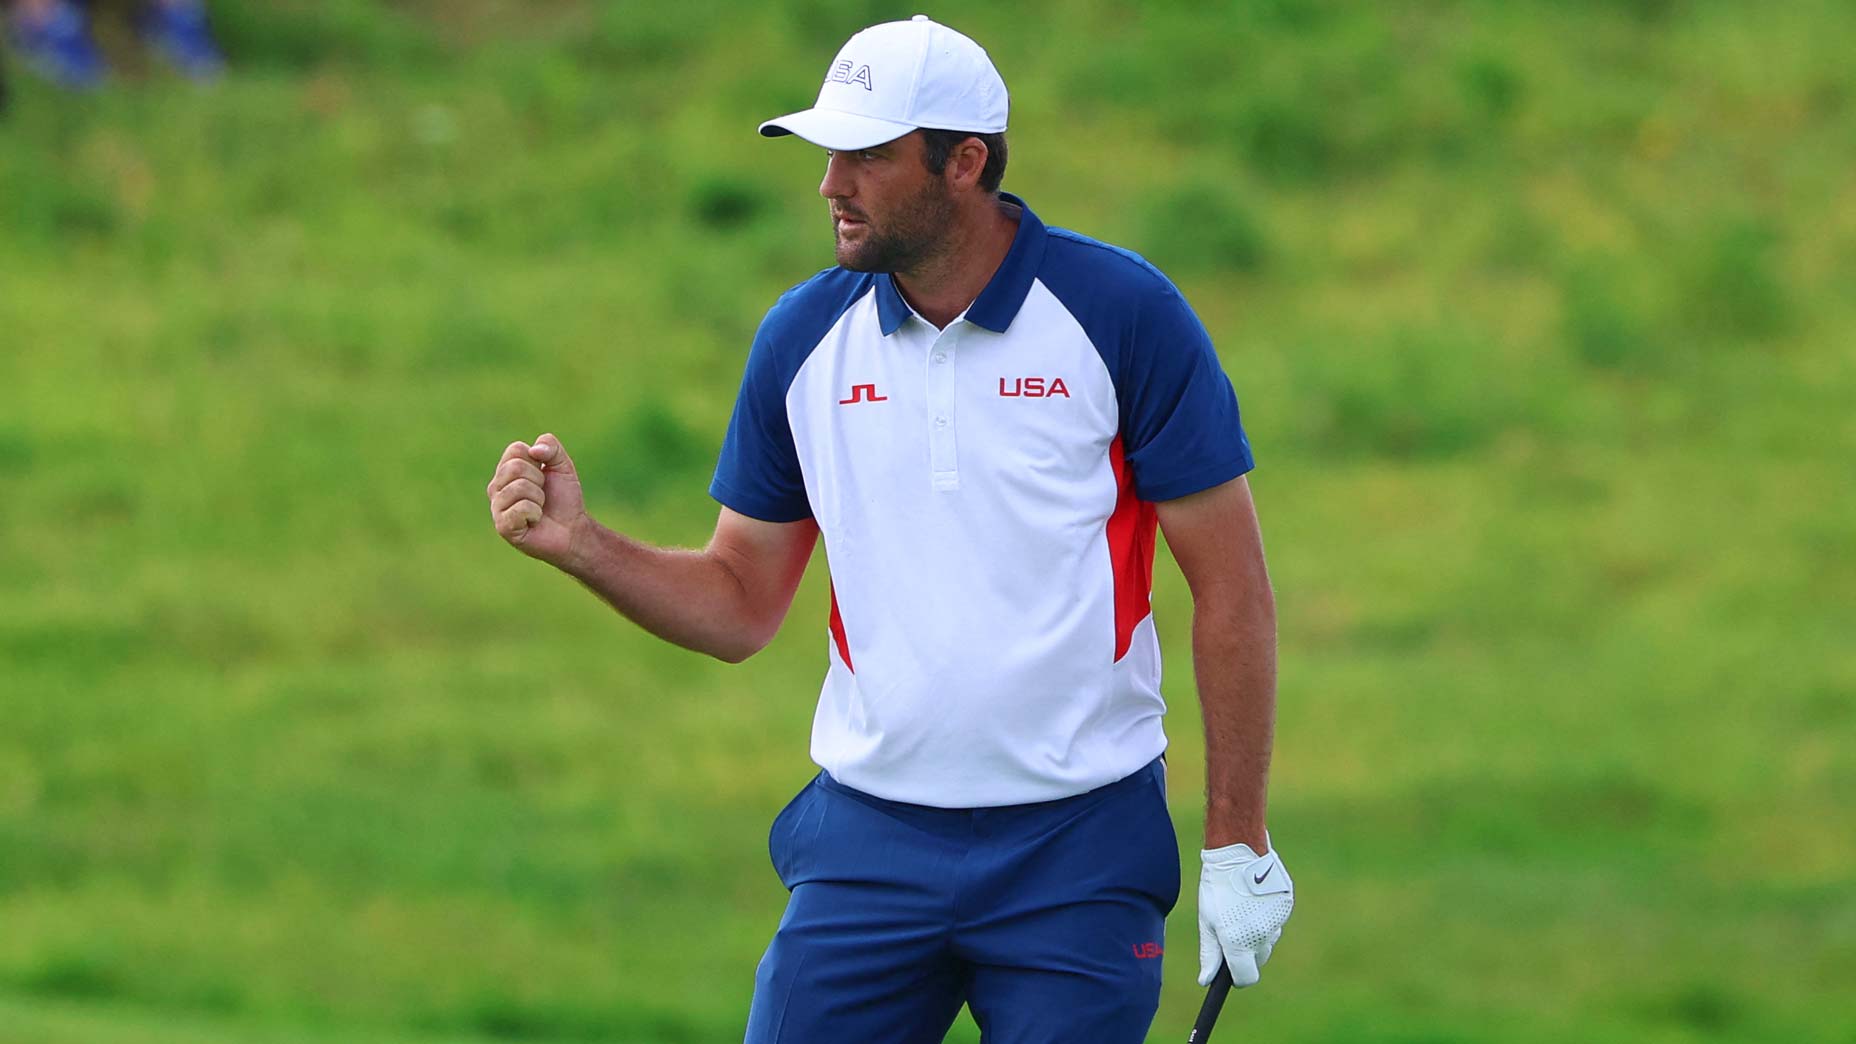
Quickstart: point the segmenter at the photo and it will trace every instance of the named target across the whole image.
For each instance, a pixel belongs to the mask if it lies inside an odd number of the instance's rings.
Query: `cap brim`
[[[790,134],[826,149],[837,151],[849,151],[873,147],[896,139],[916,129],[913,125],[844,112],[814,108],[797,112],[761,123],[759,131],[763,136],[776,137]]]

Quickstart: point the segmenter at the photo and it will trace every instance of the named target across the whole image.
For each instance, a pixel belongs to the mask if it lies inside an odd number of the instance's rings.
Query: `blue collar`
[[[1008,193],[1000,193],[1000,199],[1020,207],[1018,227],[1008,253],[986,286],[966,311],[965,319],[996,334],[1005,332],[1021,307],[1038,272],[1045,249],[1046,227],[1020,198]],[[875,279],[880,327],[885,336],[892,335],[913,312],[900,293],[889,273],[879,273]]]

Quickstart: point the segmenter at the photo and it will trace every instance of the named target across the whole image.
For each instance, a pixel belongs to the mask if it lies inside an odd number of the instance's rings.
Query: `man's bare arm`
[[[764,522],[723,508],[708,546],[699,550],[655,547],[605,528],[585,513],[580,483],[572,461],[553,435],[542,435],[534,444],[512,443],[505,451],[487,491],[496,529],[511,545],[572,575],[620,613],[661,639],[732,662],[742,661],[768,644],[784,619],[817,541],[818,529],[811,519],[788,523]]]
[[[1276,675],[1276,629],[1274,599],[1269,582],[1254,503],[1246,480],[1241,477],[1208,490],[1157,505],[1158,519],[1169,546],[1189,585],[1194,602],[1193,657],[1205,732],[1207,770],[1206,848],[1216,848],[1242,842],[1261,854],[1267,851],[1266,816],[1267,781],[1273,740]]]
[[[769,523],[722,508],[710,545],[699,551],[648,546],[589,520],[591,531],[579,556],[562,567],[624,616],[661,639],[732,662],[740,662],[765,647],[777,632],[790,606],[819,534],[815,522]]]

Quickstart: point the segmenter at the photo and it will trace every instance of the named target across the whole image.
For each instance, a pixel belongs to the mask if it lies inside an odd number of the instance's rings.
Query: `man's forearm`
[[[1276,673],[1276,631],[1274,601],[1265,581],[1262,590],[1227,604],[1200,604],[1195,607],[1193,631],[1194,666],[1205,731],[1207,786],[1206,847],[1213,848],[1243,842],[1262,854],[1266,849],[1266,795],[1274,726]]]
[[[708,551],[657,547],[624,536],[588,519],[584,537],[578,539],[571,559],[559,566],[632,622],[666,641],[731,662],[739,662],[763,647],[772,636],[750,616],[750,602],[738,578],[722,558]]]

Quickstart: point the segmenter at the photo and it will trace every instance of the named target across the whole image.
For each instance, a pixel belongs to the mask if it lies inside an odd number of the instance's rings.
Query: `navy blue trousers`
[[[989,1044],[1136,1044],[1144,1040],[1158,1005],[1165,919],[1179,898],[1180,876],[1177,841],[1165,800],[1163,766],[1158,760],[1131,776],[1088,793],[1052,802],[956,811],[892,802],[855,791],[822,772],[776,816],[769,839],[773,865],[792,897],[758,969],[746,1044],[940,1044],[965,1002]]]

